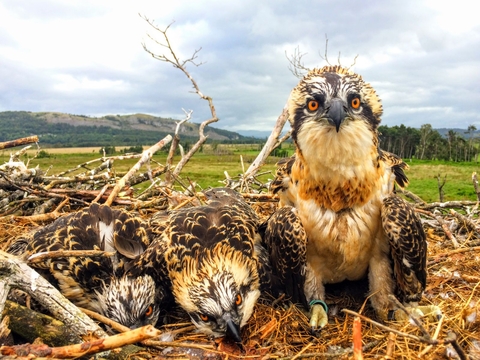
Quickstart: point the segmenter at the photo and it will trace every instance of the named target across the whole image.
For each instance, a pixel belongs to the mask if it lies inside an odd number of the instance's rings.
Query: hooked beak
[[[232,321],[231,318],[227,318],[229,319],[225,319],[227,327],[226,336],[229,337],[234,340],[237,344],[241,344],[242,341],[240,333],[240,326]]]
[[[328,108],[327,115],[329,123],[335,126],[337,133],[339,132],[340,126],[343,121],[345,118],[345,112],[343,107],[343,103],[341,99],[336,98],[331,100],[329,110]]]

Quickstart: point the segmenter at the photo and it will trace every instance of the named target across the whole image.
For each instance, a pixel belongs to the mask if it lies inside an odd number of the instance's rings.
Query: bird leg
[[[328,307],[323,300],[312,300],[310,303],[310,325],[313,331],[323,328],[328,322]]]

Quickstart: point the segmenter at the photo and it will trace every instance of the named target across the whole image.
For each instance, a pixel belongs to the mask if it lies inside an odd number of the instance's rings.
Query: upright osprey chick
[[[414,306],[420,299],[426,284],[426,237],[419,218],[412,207],[394,193],[394,182],[403,187],[408,181],[403,171],[407,166],[399,157],[379,149],[377,129],[381,120],[382,106],[375,90],[358,75],[340,66],[328,66],[310,71],[292,91],[288,103],[289,120],[293,129],[292,137],[296,146],[296,154],[280,165],[271,189],[279,194],[281,207],[269,221],[265,236],[265,241],[271,253],[273,266],[284,282],[285,289],[294,299],[312,307],[311,325],[315,328],[327,324],[327,308],[325,302],[325,284],[360,279],[368,275],[372,305],[381,319],[387,319],[395,308],[388,295],[397,295],[401,300]]]

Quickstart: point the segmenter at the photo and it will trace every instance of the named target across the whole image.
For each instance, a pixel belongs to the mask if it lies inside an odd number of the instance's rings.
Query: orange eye
[[[200,319],[205,322],[207,322],[209,318],[208,317],[208,316],[204,314],[200,314]]]
[[[147,309],[145,313],[145,317],[146,316],[148,317],[152,315],[153,311],[153,306],[150,305]]]
[[[308,100],[307,106],[309,111],[315,111],[319,108],[319,104],[318,101],[314,100],[310,100],[309,102]]]
[[[235,303],[237,306],[241,305],[243,300],[241,295],[239,294],[237,294],[236,298]]]
[[[351,101],[351,107],[354,109],[358,109],[360,106],[360,99],[358,98],[353,98]]]

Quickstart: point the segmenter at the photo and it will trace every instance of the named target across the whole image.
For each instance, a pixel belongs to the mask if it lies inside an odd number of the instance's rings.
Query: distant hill
[[[109,115],[102,117],[92,117],[53,112],[6,111],[8,112],[0,112],[0,141],[7,141],[33,135],[38,135],[42,145],[57,147],[103,146],[144,145],[152,145],[168,134],[174,135],[177,121],[170,118],[164,118],[143,114],[121,115]],[[260,140],[249,136],[244,136],[237,133],[208,126],[204,131],[210,141],[229,142],[257,142]],[[188,141],[193,142],[197,140],[199,124],[191,123],[184,123],[181,127],[180,133],[182,142]]]
[[[438,131],[443,137],[447,137],[450,130],[452,130],[456,133],[462,137],[466,139],[469,139],[470,136],[467,129],[453,128],[440,128],[434,130]],[[472,132],[472,136],[475,137],[479,137],[480,131],[480,130],[475,130],[477,131]]]

